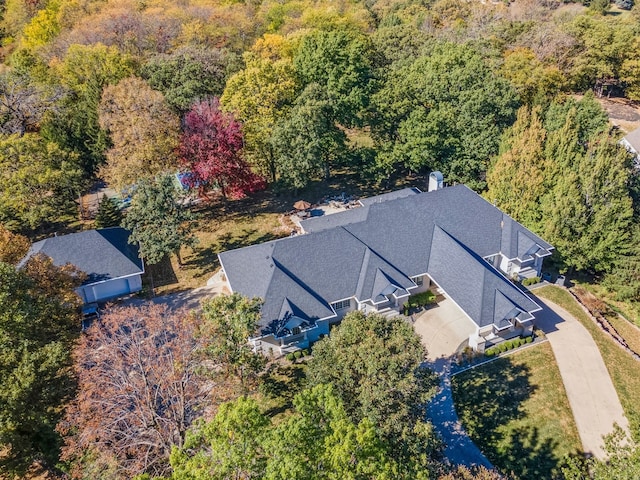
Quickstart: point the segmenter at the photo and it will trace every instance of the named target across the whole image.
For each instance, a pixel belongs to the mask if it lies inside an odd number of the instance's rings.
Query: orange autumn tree
[[[203,414],[203,409],[215,384],[198,374],[200,363],[196,354],[201,346],[202,340],[196,334],[198,326],[197,318],[183,310],[169,311],[166,306],[149,305],[140,307],[127,307],[113,308],[103,315],[100,322],[91,326],[81,340],[75,352],[79,388],[77,399],[68,407],[65,419],[58,426],[58,430],[66,436],[62,459],[73,463],[73,473],[84,478],[94,472],[112,469],[115,478],[130,478],[138,474],[164,475],[168,473],[168,458],[173,446],[182,446],[185,433],[194,420]]]

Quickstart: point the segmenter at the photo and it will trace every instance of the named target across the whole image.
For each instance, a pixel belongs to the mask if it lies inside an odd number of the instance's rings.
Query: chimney
[[[444,185],[443,184],[443,174],[439,171],[435,171],[430,173],[429,177],[428,190],[429,192],[442,189]]]

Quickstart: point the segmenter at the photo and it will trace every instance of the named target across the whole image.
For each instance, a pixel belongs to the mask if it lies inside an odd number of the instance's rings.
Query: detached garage
[[[142,282],[141,277],[144,272],[143,262],[139,257],[137,246],[128,244],[129,232],[119,227],[103,229],[86,231],[68,235],[54,237],[34,243],[22,263],[26,262],[32,255],[43,254],[51,258],[55,264],[60,266],[69,263],[87,274],[87,279],[77,292],[85,303],[101,302],[142,290]]]

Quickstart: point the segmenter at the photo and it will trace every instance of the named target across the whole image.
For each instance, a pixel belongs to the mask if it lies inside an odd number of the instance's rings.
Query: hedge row
[[[496,355],[518,347],[527,343],[532,343],[534,337],[528,336],[530,337],[521,338],[505,341],[493,347],[491,347],[485,350],[485,356],[491,357]]]
[[[521,282],[523,286],[527,286],[534,285],[540,282],[542,278],[538,277],[533,277],[531,278],[527,278],[525,279]]]
[[[288,353],[285,357],[287,360],[292,361],[299,359],[310,354],[310,352],[307,348],[303,350],[299,350],[294,352]]]

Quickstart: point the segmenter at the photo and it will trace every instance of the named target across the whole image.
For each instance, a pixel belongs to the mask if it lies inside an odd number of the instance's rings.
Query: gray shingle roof
[[[465,186],[460,185],[435,191],[409,195],[380,202],[371,202],[362,207],[303,222],[306,234],[221,253],[219,257],[233,290],[264,299],[262,325],[263,334],[273,330],[273,326],[281,315],[285,298],[298,311],[292,313],[312,320],[334,316],[330,303],[353,297],[361,301],[370,299],[377,301],[390,290],[397,289],[397,296],[416,286],[409,278],[428,273],[467,314],[477,325],[484,326],[495,322],[495,315],[509,314],[504,303],[496,302],[497,291],[518,308],[525,312],[537,310],[538,306],[482,258],[502,252],[510,258],[526,254],[536,245],[549,251],[552,247]]]
[[[440,227],[435,227],[433,233],[432,248],[430,253],[429,268],[429,274],[433,279],[467,314],[479,327],[484,327],[503,319],[515,306],[522,311],[529,312],[540,310],[539,306],[517,288],[500,273],[484,260]],[[496,301],[497,298],[504,299],[509,302]]]
[[[403,189],[390,192],[372,197],[364,198],[359,200],[359,203],[364,206],[370,205],[374,203],[381,203],[387,201],[405,197],[421,193],[419,189],[413,187],[409,187]]]
[[[59,266],[70,263],[88,275],[84,285],[102,281],[137,274],[144,273],[143,262],[139,257],[137,246],[128,244],[129,231],[119,227],[103,229],[85,231],[77,233],[53,237],[34,243],[21,264],[37,253],[45,254],[52,259],[54,264]]]

